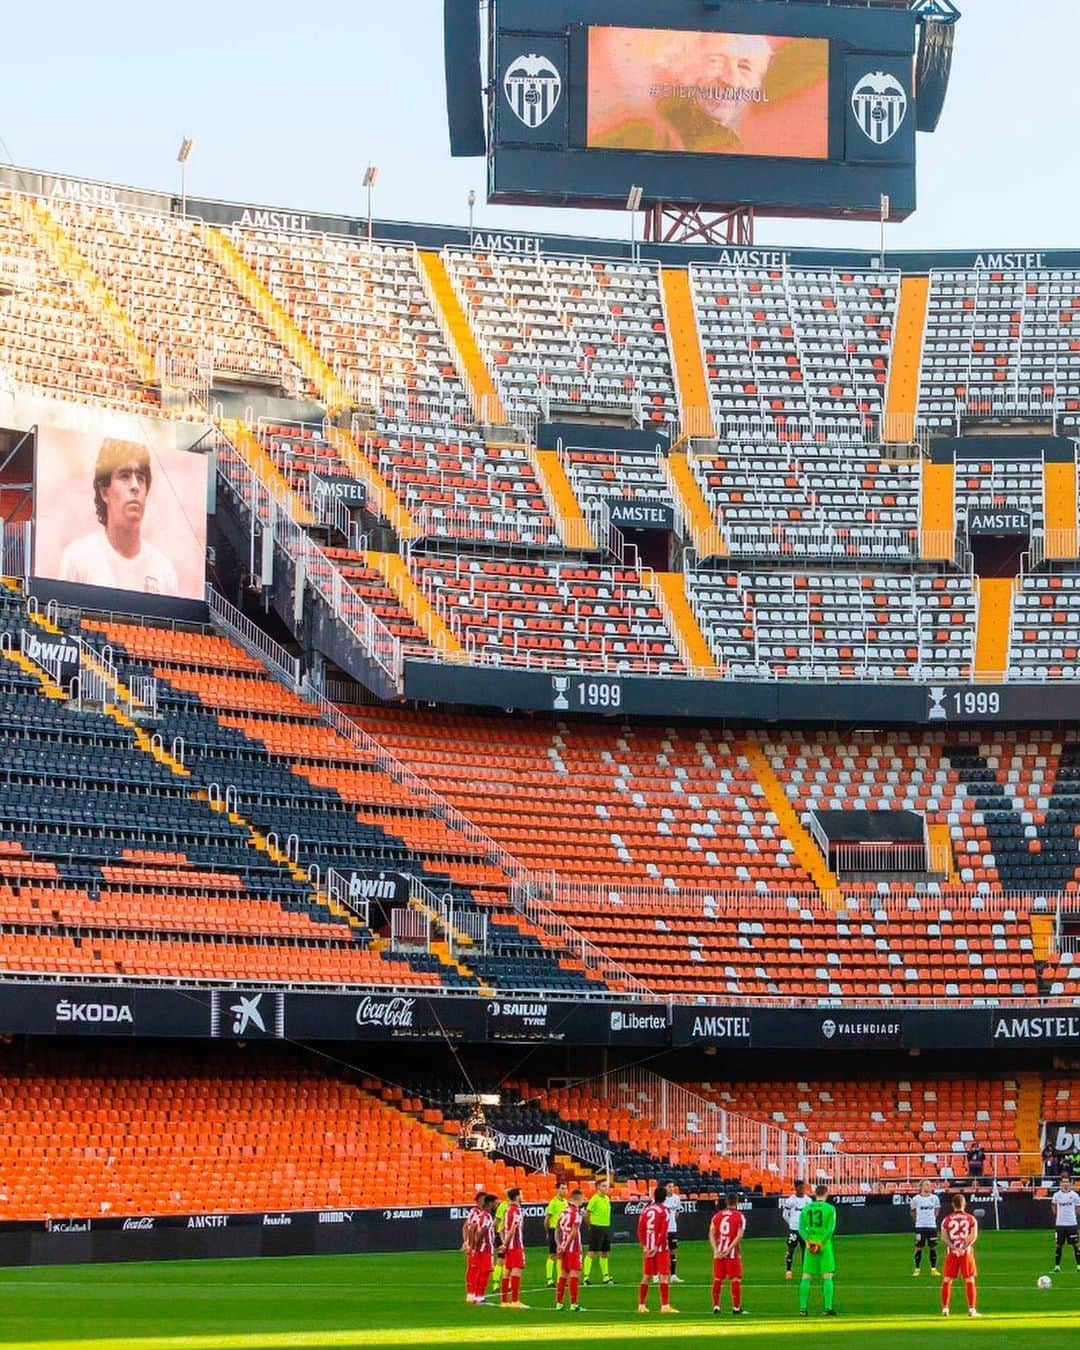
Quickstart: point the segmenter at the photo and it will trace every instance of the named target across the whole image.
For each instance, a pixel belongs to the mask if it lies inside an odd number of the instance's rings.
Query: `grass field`
[[[1066,1266],[1048,1293],[1036,1289],[1036,1278],[1051,1268],[1051,1233],[985,1233],[979,1243],[981,1321],[966,1318],[962,1284],[954,1287],[952,1320],[940,1318],[938,1283],[926,1270],[918,1281],[911,1277],[910,1240],[905,1237],[851,1237],[838,1241],[837,1319],[823,1323],[817,1294],[808,1319],[798,1319],[796,1286],[782,1279],[782,1243],[760,1239],[746,1242],[745,1319],[711,1315],[708,1253],[703,1243],[680,1248],[679,1267],[686,1282],[673,1290],[680,1317],[660,1318],[654,1309],[647,1318],[636,1314],[636,1250],[617,1247],[611,1262],[617,1286],[583,1289],[581,1313],[554,1312],[552,1292],[543,1287],[543,1254],[531,1252],[523,1294],[528,1312],[465,1305],[459,1254],[386,1255],[36,1268],[0,1271],[0,1335],[6,1350],[131,1346],[146,1350],[283,1350],[287,1347],[504,1346],[526,1341],[545,1350],[579,1349],[583,1340],[609,1350],[655,1341],[689,1344],[703,1337],[804,1350],[828,1345],[834,1350],[862,1342],[872,1347],[935,1347],[957,1338],[991,1346],[1080,1347],[1080,1273]]]

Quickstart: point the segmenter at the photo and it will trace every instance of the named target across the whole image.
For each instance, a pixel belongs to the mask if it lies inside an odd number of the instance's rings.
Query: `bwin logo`
[[[837,1025],[832,1019],[826,1019],[822,1025],[822,1033],[826,1039],[831,1039],[836,1035],[837,1029]]]
[[[887,144],[896,134],[905,120],[908,104],[906,92],[898,80],[889,73],[879,71],[866,74],[858,81],[852,96],[852,107],[860,128],[868,138],[877,145]]]
[[[261,993],[248,998],[241,996],[238,1003],[231,1006],[230,1011],[234,1016],[232,1028],[232,1035],[243,1035],[247,1030],[249,1026],[253,1026],[261,1032],[266,1033],[266,1027],[260,1009]]]
[[[511,61],[504,78],[504,89],[509,105],[519,120],[530,129],[536,129],[545,123],[557,107],[561,95],[562,79],[555,65],[545,57],[534,53],[520,56]]]

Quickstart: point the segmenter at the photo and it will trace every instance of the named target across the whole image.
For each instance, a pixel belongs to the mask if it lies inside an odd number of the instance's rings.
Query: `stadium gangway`
[[[324,601],[364,657],[377,665],[396,688],[400,687],[403,674],[402,645],[371,607],[349,584],[343,575],[294,518],[287,497],[272,494],[240,452],[225,436],[217,436],[217,472],[250,515],[251,572],[258,575],[260,568],[256,548],[259,529],[267,531],[293,564],[298,581],[304,581]]]
[[[592,1139],[578,1135],[558,1125],[549,1124],[544,1127],[551,1135],[552,1153],[564,1155],[582,1162],[597,1172],[601,1172],[611,1181],[614,1175],[612,1151],[604,1147]]]
[[[208,583],[206,587],[206,600],[211,617],[215,625],[251,655],[268,667],[276,677],[295,693],[300,689],[301,661],[275,641]]]
[[[983,915],[1058,913],[1064,898],[1064,892],[995,890],[985,884],[969,885],[933,881],[920,885],[891,882],[885,892],[840,895],[840,911],[824,902],[818,889],[810,887],[731,886],[711,888],[679,888],[674,886],[567,881],[549,872],[538,894],[559,909],[623,912],[643,911],[716,917],[728,915],[739,919],[748,913],[782,915],[793,911],[835,917],[842,913],[871,914],[929,913],[936,917],[940,912],[964,909]]]
[[[465,506],[437,503],[425,500],[426,485],[408,484],[402,494],[400,484],[395,481],[394,486],[412,516],[416,529],[416,539],[455,539],[475,542],[507,544],[521,548],[562,548],[561,544],[552,544],[551,539],[554,529],[553,521],[542,513],[515,509],[503,510],[493,506]],[[406,557],[414,551],[415,540],[405,540],[404,544]]]
[[[968,388],[965,396],[956,400],[954,412],[957,436],[963,435],[963,422],[974,420],[1028,421],[1050,422],[1052,434],[1057,435],[1059,417],[1062,410],[1058,397],[1056,386],[1017,387],[1009,388]]]
[[[840,1153],[828,1144],[818,1143],[772,1124],[732,1113],[684,1087],[635,1065],[600,1076],[594,1083],[607,1101],[665,1132],[673,1142],[695,1158],[710,1156],[733,1163],[741,1171],[751,1170],[775,1175],[779,1184],[800,1177],[812,1183],[820,1181],[855,1192],[870,1192],[878,1181],[878,1169],[870,1158]]]

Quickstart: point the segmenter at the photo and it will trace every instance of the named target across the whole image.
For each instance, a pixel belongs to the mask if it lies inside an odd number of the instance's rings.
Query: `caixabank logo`
[[[556,109],[562,93],[562,78],[557,68],[547,57],[534,53],[520,55],[511,61],[506,71],[503,84],[506,98],[516,117],[526,126],[534,130],[544,124]]]

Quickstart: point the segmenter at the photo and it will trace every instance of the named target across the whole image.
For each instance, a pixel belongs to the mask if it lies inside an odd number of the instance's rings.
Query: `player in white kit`
[[[920,1185],[919,1191],[911,1198],[910,1205],[915,1224],[914,1276],[919,1278],[924,1247],[929,1247],[931,1275],[939,1275],[937,1258],[938,1222],[941,1206],[939,1196],[934,1192],[931,1180],[924,1180]]]
[[[796,1181],[793,1193],[780,1201],[780,1210],[787,1229],[787,1240],[785,1260],[785,1279],[789,1280],[793,1278],[792,1268],[795,1250],[805,1254],[805,1243],[799,1232],[800,1217],[803,1209],[810,1201],[805,1181]]]
[[[1080,1231],[1078,1215],[1080,1211],[1080,1195],[1074,1187],[1071,1176],[1066,1174],[1061,1177],[1060,1186],[1051,1198],[1055,1219],[1055,1271],[1060,1271],[1062,1254],[1066,1244],[1072,1247],[1077,1269],[1080,1270]]]

